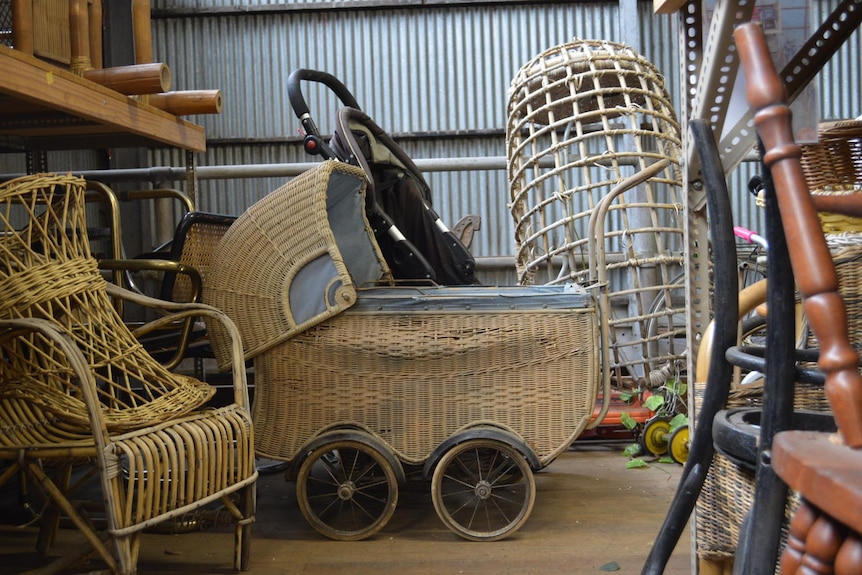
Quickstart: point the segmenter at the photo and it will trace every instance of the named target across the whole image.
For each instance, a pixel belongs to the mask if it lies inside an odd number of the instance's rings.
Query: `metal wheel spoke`
[[[509,460],[508,464],[505,463],[501,463],[497,470],[491,470],[494,471],[498,471],[497,473],[493,473],[489,472],[488,477],[488,481],[493,485],[507,475],[511,471],[517,468],[516,462]]]
[[[499,500],[508,503],[510,503],[515,506],[521,506],[523,503],[517,499],[512,499],[499,494],[496,488],[492,494],[490,499],[495,500]],[[495,505],[498,503],[494,500]]]
[[[471,483],[460,478],[456,476],[447,473],[444,475],[444,479],[448,479],[463,486],[467,488],[464,492],[469,492],[473,490],[475,483]]]
[[[460,457],[455,458],[455,462],[461,469],[464,472],[468,479],[473,478],[476,482],[480,479],[473,470],[468,467],[465,461]]]
[[[499,540],[520,528],[529,516],[532,509],[535,493],[535,485],[530,466],[526,459],[518,450],[503,442],[493,439],[478,438],[468,440],[456,445],[442,457],[435,470],[432,480],[432,497],[437,514],[451,530],[468,540],[487,541]]]

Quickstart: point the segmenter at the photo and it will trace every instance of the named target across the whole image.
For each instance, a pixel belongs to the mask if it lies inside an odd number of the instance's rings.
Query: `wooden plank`
[[[674,13],[680,9],[686,4],[686,0],[653,0],[653,9],[655,14],[670,14]]]
[[[0,72],[5,80],[0,85],[0,92],[24,103],[44,107],[80,118],[101,126],[94,129],[82,130],[83,133],[114,131],[120,134],[133,134],[151,142],[151,145],[167,145],[198,152],[206,150],[205,136],[203,127],[178,118],[166,112],[140,102],[32,57],[4,46],[0,46]]]

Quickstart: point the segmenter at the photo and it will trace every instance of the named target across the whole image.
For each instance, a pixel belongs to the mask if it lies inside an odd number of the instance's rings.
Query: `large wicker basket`
[[[381,438],[404,463],[419,463],[456,431],[483,424],[495,425],[523,438],[545,466],[570,445],[585,427],[593,410],[599,383],[597,314],[591,295],[571,293],[565,286],[497,287],[374,288],[360,291],[356,305],[255,357],[256,392],[253,413],[259,455],[291,461],[306,442],[331,427],[356,426]]]

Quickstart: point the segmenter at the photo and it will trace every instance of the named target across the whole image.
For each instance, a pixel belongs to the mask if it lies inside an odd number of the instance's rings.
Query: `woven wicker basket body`
[[[582,432],[593,410],[599,381],[597,318],[590,296],[565,293],[563,286],[529,288],[376,288],[362,291],[355,307],[255,357],[256,388],[254,414],[258,454],[291,461],[305,443],[329,428],[355,426],[382,438],[405,463],[419,463],[456,431],[487,423],[520,435],[546,466]]]
[[[696,545],[698,558],[708,560],[731,560],[737,550],[743,520],[753,505],[755,486],[755,472],[716,452],[695,507],[696,527]],[[823,387],[799,383],[796,387],[794,397],[794,410],[828,411],[829,407]],[[745,407],[759,407],[763,405],[763,385],[754,385],[731,390],[726,408]],[[799,496],[791,491],[788,497],[785,514],[786,519],[782,534],[782,541],[786,538],[788,521],[799,504]],[[695,405],[700,404],[704,391],[705,383],[695,383]]]

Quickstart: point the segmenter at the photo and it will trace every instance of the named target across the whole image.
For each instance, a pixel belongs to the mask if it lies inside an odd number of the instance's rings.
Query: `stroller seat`
[[[369,181],[366,201],[367,215],[384,255],[389,263],[396,279],[430,279],[441,285],[466,285],[478,283],[475,277],[475,260],[456,235],[446,227],[431,206],[431,192],[418,167],[396,142],[363,111],[350,107],[343,107],[338,112],[335,130],[330,143],[332,150],[343,160],[362,168]],[[397,245],[406,239],[407,244]]]

